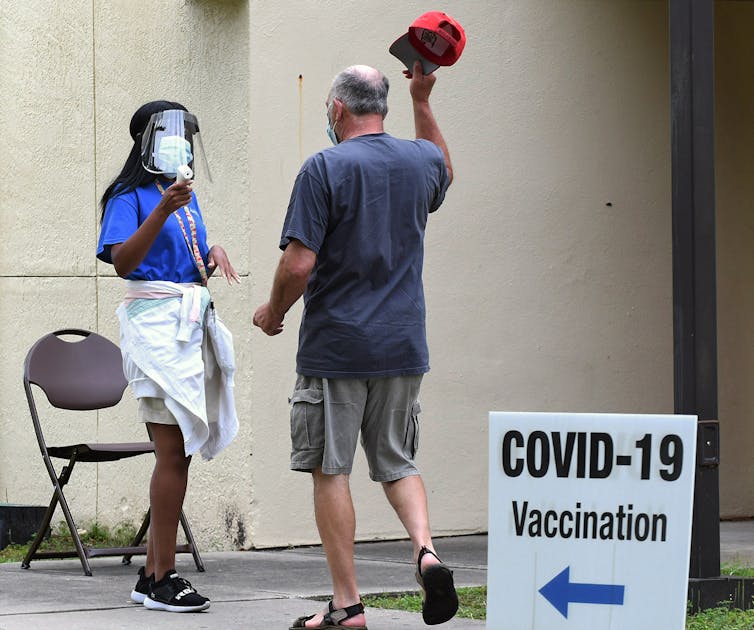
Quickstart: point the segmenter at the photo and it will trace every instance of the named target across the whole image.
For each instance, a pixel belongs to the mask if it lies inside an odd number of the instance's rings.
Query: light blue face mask
[[[334,126],[331,126],[330,119],[330,115],[333,107],[333,103],[331,103],[327,110],[326,115],[327,120],[326,133],[328,137],[334,145],[338,145],[339,141],[334,130]]]
[[[190,143],[184,137],[178,136],[164,136],[160,139],[157,152],[154,157],[154,164],[161,172],[170,177],[174,177],[178,171],[178,167],[190,164],[193,160],[193,156]]]

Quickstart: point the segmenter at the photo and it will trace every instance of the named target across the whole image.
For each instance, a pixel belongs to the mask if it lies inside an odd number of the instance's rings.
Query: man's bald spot
[[[383,80],[383,73],[372,67],[365,65],[354,65],[347,68],[345,71],[361,77],[362,79],[371,83],[376,83]]]

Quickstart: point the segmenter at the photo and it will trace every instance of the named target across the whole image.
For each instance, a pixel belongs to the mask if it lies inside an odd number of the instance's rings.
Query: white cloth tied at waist
[[[213,458],[233,440],[239,430],[234,400],[234,382],[235,362],[232,336],[211,307],[208,289],[199,285],[174,283],[163,281],[127,281],[126,298],[117,311],[121,327],[120,341],[124,371],[136,398],[147,397],[162,398],[183,432],[186,456],[199,452],[205,460]]]
[[[176,338],[182,341],[189,341],[191,332],[190,323],[198,323],[201,315],[201,301],[204,294],[209,295],[208,290],[203,286],[196,284],[181,284],[163,281],[127,281],[127,288],[124,303],[129,304],[136,299],[157,299],[181,297],[181,309],[180,324]]]

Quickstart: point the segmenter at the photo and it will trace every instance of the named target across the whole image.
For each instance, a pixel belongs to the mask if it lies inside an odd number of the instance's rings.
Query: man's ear
[[[347,109],[342,101],[336,97],[333,100],[333,121],[336,122],[340,121],[343,118],[344,110],[348,110]]]

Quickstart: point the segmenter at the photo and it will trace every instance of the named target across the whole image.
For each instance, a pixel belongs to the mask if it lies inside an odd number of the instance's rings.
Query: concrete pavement
[[[130,566],[121,566],[119,557],[91,559],[93,576],[85,577],[78,559],[32,561],[30,570],[21,570],[20,563],[0,564],[0,630],[74,629],[89,630],[138,628],[225,629],[245,628],[250,630],[287,629],[294,618],[320,610],[325,603],[311,599],[330,595],[331,589],[326,562],[321,547],[267,551],[203,553],[206,572],[198,573],[189,554],[178,555],[178,571],[213,601],[207,612],[175,614],[149,610],[130,601],[129,596],[136,580],[136,572],[143,558],[136,557]],[[362,593],[417,591],[410,544],[404,540],[356,544],[356,569]],[[486,535],[436,539],[435,544],[444,561],[453,568],[457,586],[485,585],[486,581]],[[366,613],[369,630],[409,630],[426,628],[420,614],[369,608]],[[456,618],[440,627],[449,630],[478,630],[484,627],[484,622]]]
[[[211,607],[203,613],[174,614],[149,610],[130,601],[129,597],[141,558],[136,558],[131,566],[122,566],[118,557],[92,559],[93,577],[84,577],[79,560],[32,561],[31,570],[22,570],[19,563],[0,564],[0,630],[44,630],[48,629],[113,630],[138,628],[185,629],[213,629],[286,630],[295,617],[314,612],[324,605],[314,598],[326,598],[331,591],[326,562],[320,547],[266,551],[203,553],[206,573],[197,573],[190,555],[178,555],[178,571],[213,600]],[[406,540],[356,544],[356,563],[358,578],[363,593],[416,591],[410,545]],[[436,546],[444,561],[453,568],[457,586],[486,585],[487,539],[484,535],[436,539]],[[754,521],[721,522],[721,561],[746,566],[754,566]],[[420,614],[368,608],[367,623],[370,630],[409,630],[426,629]],[[456,618],[439,627],[445,630],[481,630],[485,622]]]

